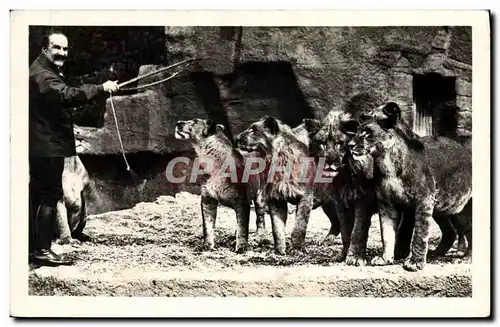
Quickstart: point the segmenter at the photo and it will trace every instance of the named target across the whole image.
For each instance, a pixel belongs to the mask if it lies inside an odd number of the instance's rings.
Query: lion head
[[[336,176],[340,170],[344,165],[344,158],[348,149],[347,144],[351,137],[355,134],[358,123],[354,120],[350,114],[338,111],[331,111],[321,123],[316,120],[303,120],[308,130],[310,141],[309,146],[311,154],[318,160],[320,158],[325,158],[325,166],[323,172],[323,176],[331,178]]]
[[[266,155],[272,152],[272,142],[285,127],[285,125],[279,120],[273,117],[267,116],[263,116],[262,118],[252,124],[245,130],[238,134],[234,141],[237,149],[244,152],[250,152],[259,153],[263,155]]]
[[[175,129],[175,138],[189,140],[195,142],[202,140],[208,137],[216,134],[225,130],[224,126],[220,124],[216,124],[213,120],[209,119],[201,119],[197,118],[190,120],[180,120],[176,122]]]
[[[419,136],[412,131],[407,125],[401,122],[401,110],[395,102],[390,102],[385,105],[378,108],[367,114],[362,117],[362,123],[358,128],[356,134],[349,143],[352,152],[355,158],[364,156],[368,154],[375,157],[387,152],[394,147],[398,145],[400,141],[404,142],[411,148],[417,150],[423,149],[423,145],[419,139]]]

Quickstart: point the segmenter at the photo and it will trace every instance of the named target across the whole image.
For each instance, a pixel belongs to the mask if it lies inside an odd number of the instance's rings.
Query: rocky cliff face
[[[177,153],[193,151],[188,143],[174,139],[174,123],[178,120],[209,117],[226,126],[233,136],[264,115],[275,116],[294,127],[306,117],[323,118],[329,110],[348,110],[354,112],[363,106],[374,106],[389,100],[399,102],[405,118],[416,130],[425,130],[428,121],[418,115],[417,105],[437,99],[416,99],[416,76],[439,76],[437,83],[423,78],[420,84],[439,83],[439,78],[444,78],[450,95],[443,102],[440,116],[434,119],[435,123],[453,117],[454,123],[447,131],[458,136],[471,135],[472,86],[471,29],[466,27],[164,27],[164,48],[156,46],[152,51],[164,51],[165,58],[162,63],[158,54],[155,60],[137,62],[142,56],[136,56],[135,66],[138,70],[132,70],[140,75],[188,58],[200,58],[194,66],[167,82],[132,94],[119,94],[112,97],[125,150],[151,179],[147,183],[157,183],[146,196],[142,193],[143,200],[165,193],[164,181],[151,172],[162,173],[170,157]],[[78,152],[82,154],[84,162],[94,161],[94,166],[103,170],[118,169],[116,165],[111,168],[108,160],[110,155],[117,157],[121,154],[110,99],[100,106],[101,123],[77,127]],[[139,81],[139,86],[169,75],[164,74]],[[158,155],[154,159],[139,159],[146,153]],[[130,78],[130,72],[118,76],[121,81]],[[143,45],[141,51],[149,53],[148,47]],[[98,159],[89,157],[99,155]]]

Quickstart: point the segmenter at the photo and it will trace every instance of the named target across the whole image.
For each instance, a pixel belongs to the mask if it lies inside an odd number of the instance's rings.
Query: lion
[[[472,242],[472,220],[469,214],[472,196],[472,159],[470,151],[458,142],[445,137],[417,137],[406,128],[398,124],[401,111],[397,104],[391,103],[384,107],[385,119],[369,119],[362,123],[351,141],[354,157],[370,154],[374,163],[374,178],[382,233],[383,255],[375,257],[372,261],[372,265],[381,265],[392,264],[394,259],[395,237],[396,224],[400,208],[407,208],[415,211],[415,225],[411,242],[411,253],[403,264],[403,268],[408,271],[423,270],[427,262],[430,221],[433,217],[441,227],[441,221],[450,221],[456,229],[464,233],[468,243],[464,257],[471,260]]]
[[[271,217],[275,252],[281,255],[286,254],[287,248],[285,236],[285,229],[288,211],[286,207],[288,203],[296,206],[296,220],[291,235],[291,253],[303,251],[303,247],[310,213],[314,206],[322,203],[322,187],[329,187],[326,183],[318,185],[310,179],[315,177],[316,167],[315,162],[303,162],[309,158],[309,147],[299,139],[290,126],[273,117],[265,115],[235,137],[235,146],[241,151],[250,153],[264,160],[266,164],[266,196]],[[331,209],[326,209],[326,212],[331,212]]]
[[[60,244],[66,244],[73,243],[77,240],[83,242],[92,240],[89,236],[83,233],[87,220],[87,207],[90,201],[99,205],[101,200],[97,193],[94,182],[89,176],[88,172],[77,154],[70,157],[66,157],[64,163],[64,168],[62,177],[63,197],[57,204],[56,209],[56,227],[54,231],[56,242]]]
[[[236,213],[237,227],[235,252],[240,253],[246,252],[248,245],[248,239],[250,204],[254,203],[256,214],[257,233],[260,237],[260,243],[267,242],[265,235],[265,209],[266,205],[261,175],[257,174],[252,175],[247,182],[241,180],[240,176],[246,164],[246,160],[239,152],[235,150],[232,143],[226,135],[224,126],[216,123],[210,119],[196,119],[189,120],[180,120],[176,122],[175,131],[175,139],[182,139],[190,141],[198,157],[203,160],[209,159],[212,164],[212,168],[204,171],[201,184],[201,209],[203,224],[204,245],[209,251],[215,248],[214,234],[217,212],[217,208],[219,203],[233,209]],[[237,181],[227,175],[227,170],[220,167],[228,162],[232,162],[238,174]]]
[[[389,128],[403,130],[406,134],[412,138],[420,138],[419,135],[413,132],[408,122],[404,120],[401,114],[401,110],[396,102],[388,102],[373,109],[364,111],[360,116],[361,122],[373,119],[381,123],[385,128]],[[450,219],[436,219],[442,234],[440,243],[435,250],[429,252],[429,256],[444,256],[452,246],[458,234],[458,250],[463,252],[467,246],[465,236],[463,232],[455,227]],[[409,255],[409,248],[414,225],[414,213],[411,209],[407,209],[404,216],[405,217],[401,222],[400,226],[407,226],[405,229],[405,235],[398,239],[402,247],[397,247],[396,251],[404,256]],[[456,140],[467,148],[470,153],[471,150],[470,138],[461,139],[456,137]],[[358,162],[362,163],[361,156],[356,156]]]
[[[325,158],[325,164],[322,174],[332,178],[331,186],[327,195],[334,203],[340,224],[340,232],[343,246],[341,251],[333,260],[351,265],[365,265],[366,261],[364,257],[371,216],[378,211],[371,181],[367,176],[370,174],[355,173],[350,167],[352,164],[348,154],[344,151],[350,138],[355,132],[357,122],[350,113],[332,110],[327,115],[323,121],[308,119],[304,119],[310,140],[309,146],[311,155],[315,158],[316,163],[321,158]]]

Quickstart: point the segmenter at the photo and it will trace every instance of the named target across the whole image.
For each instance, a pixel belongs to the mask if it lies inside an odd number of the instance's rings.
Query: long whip
[[[127,85],[137,81],[144,78],[157,74],[172,68],[180,65],[184,63],[198,60],[200,60],[195,58],[191,58],[168,66],[152,72],[142,75],[136,77],[124,82],[117,85],[121,88]]]
[[[192,58],[168,66],[152,72],[138,76],[134,78],[119,84],[119,88],[145,78],[162,72],[185,63],[195,61],[200,59]],[[117,116],[116,113],[112,97],[114,96],[111,92],[109,97],[114,118],[115,124],[122,153],[126,166],[127,171],[132,172],[130,166],[126,157],[122,139],[118,124]],[[174,77],[181,72],[176,72],[168,77],[159,81],[133,88],[125,89],[130,90],[136,89],[135,90],[152,86],[157,84],[162,83]]]
[[[180,73],[181,72],[178,72],[174,73],[170,76],[161,80],[150,83],[136,87],[120,89],[122,91],[129,91],[138,90],[149,87],[159,84],[163,83],[171,79]]]

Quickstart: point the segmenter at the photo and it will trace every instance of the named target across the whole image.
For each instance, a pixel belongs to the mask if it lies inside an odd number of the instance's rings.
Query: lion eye
[[[369,130],[364,130],[361,134],[362,137],[367,137],[371,136],[372,132]]]

